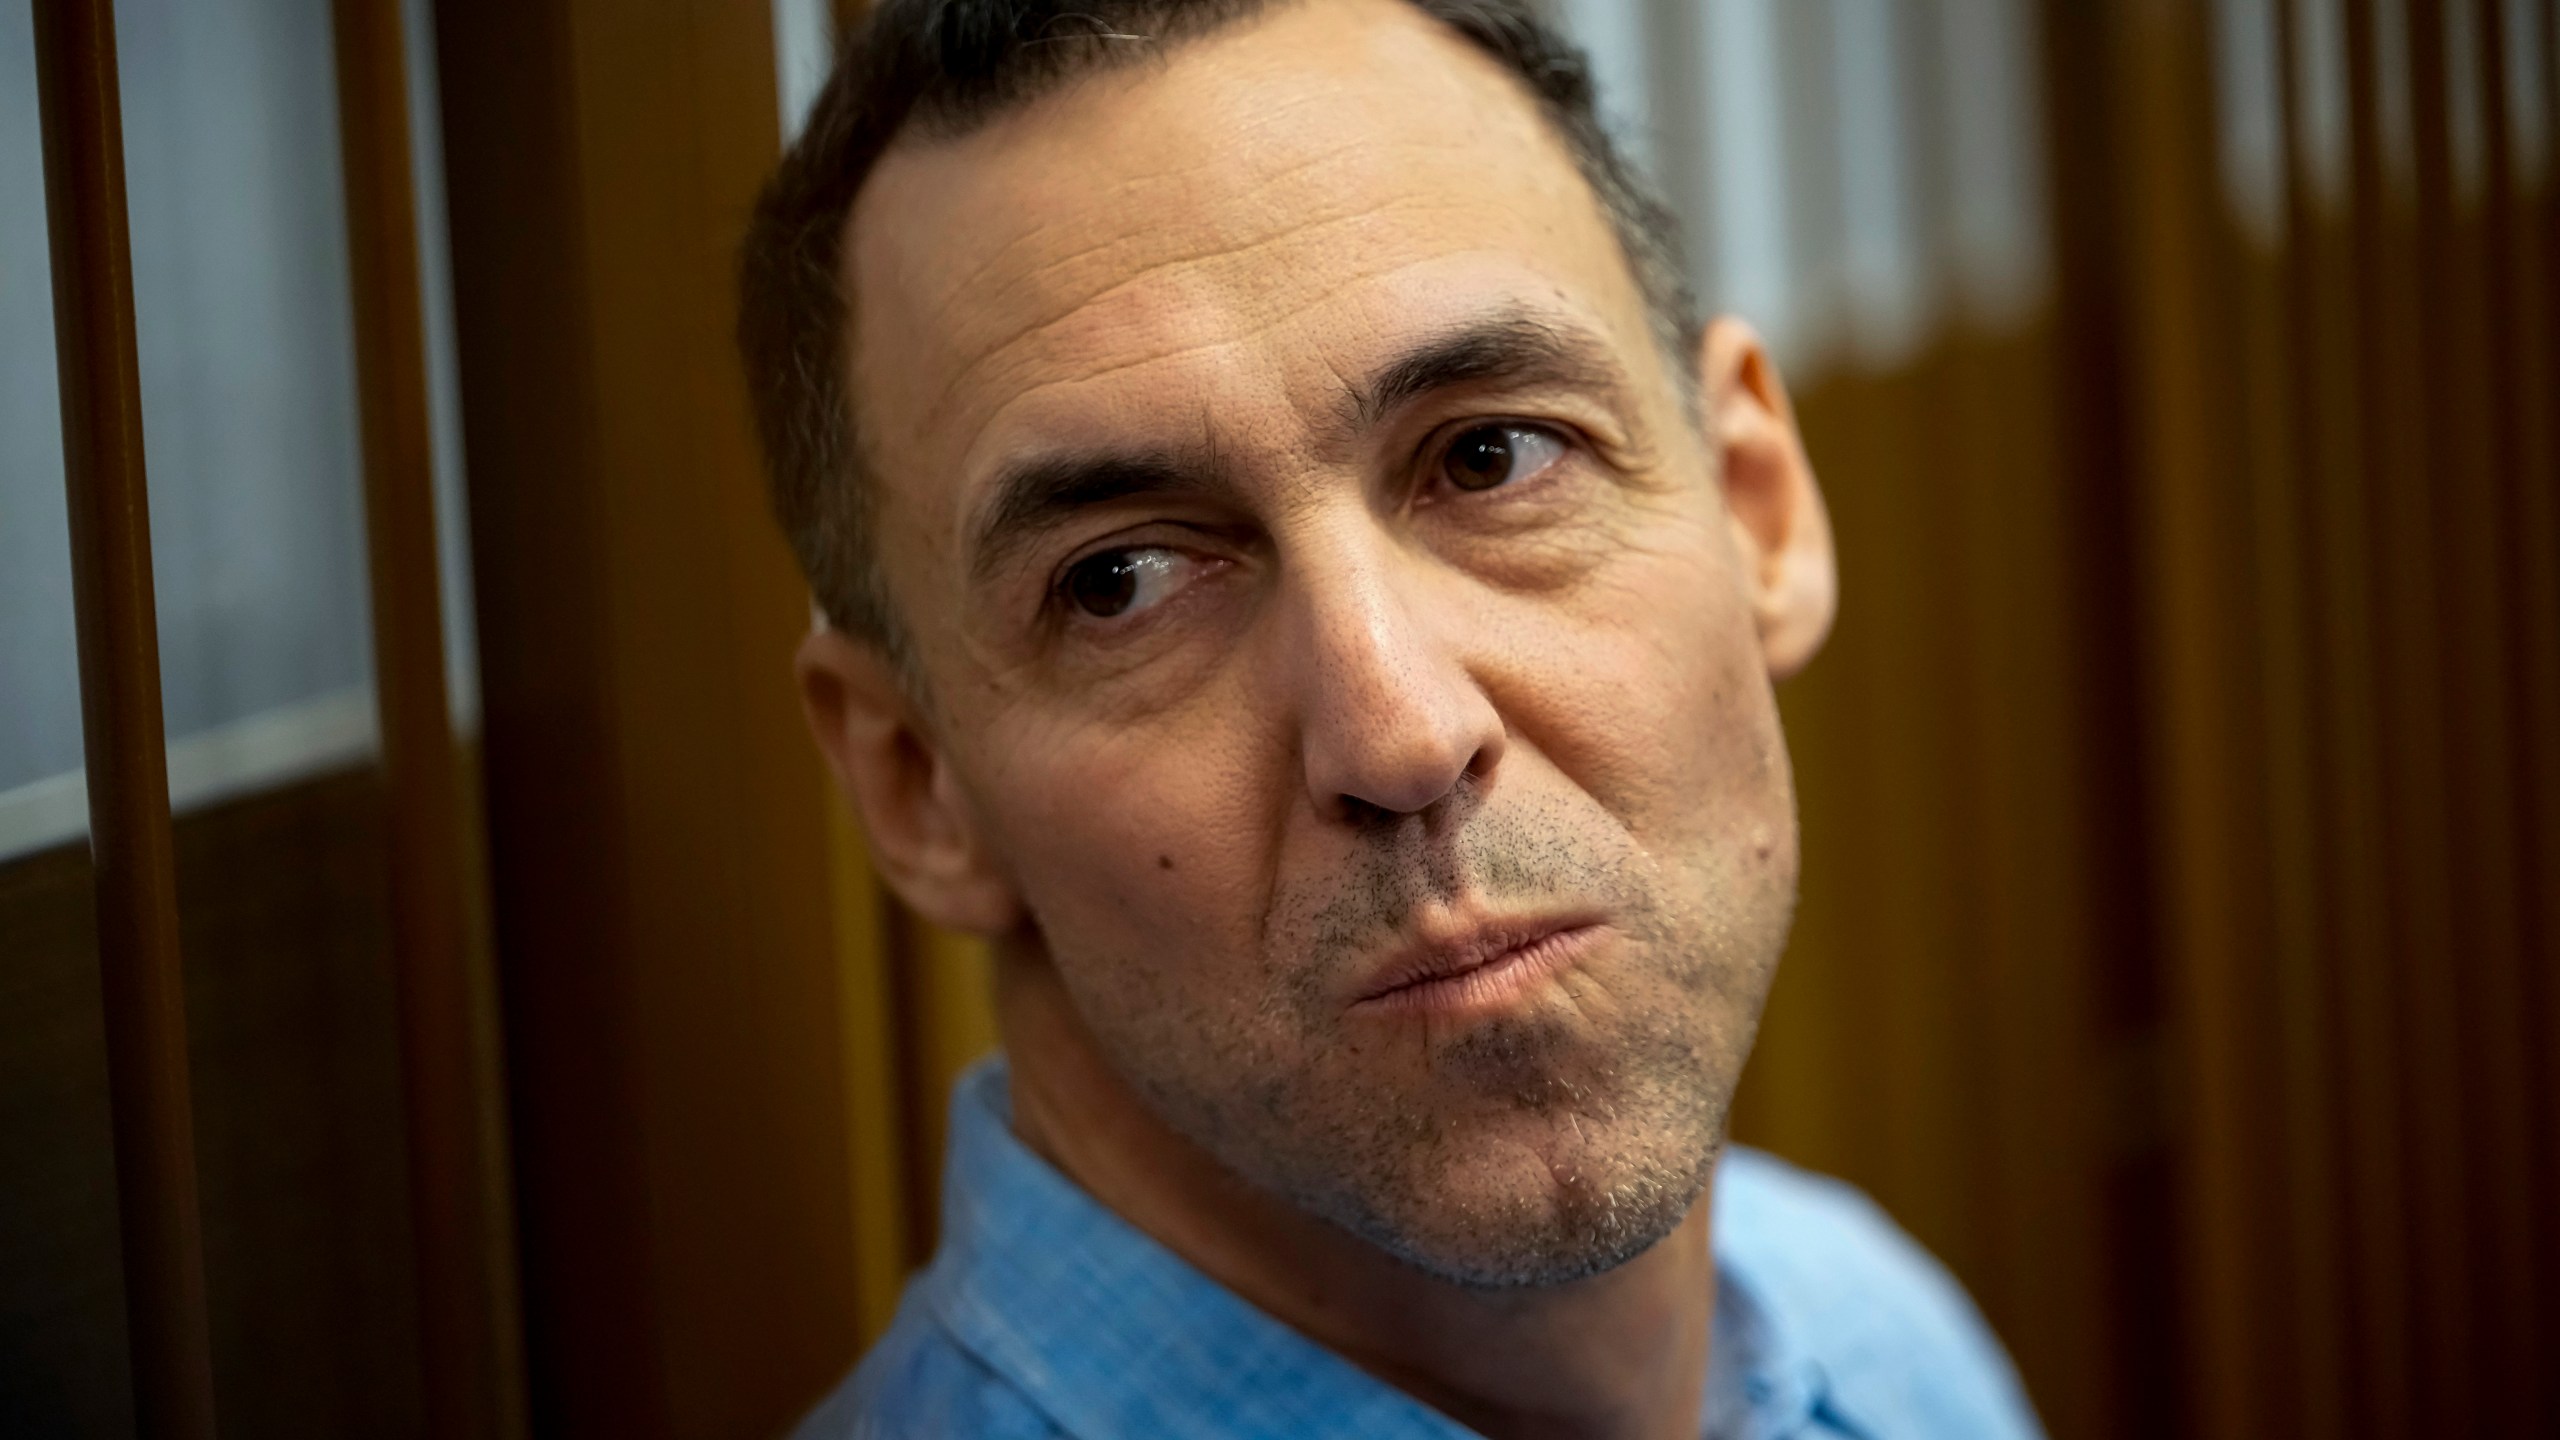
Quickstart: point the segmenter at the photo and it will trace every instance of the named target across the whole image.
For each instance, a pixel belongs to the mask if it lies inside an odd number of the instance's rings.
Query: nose
[[[1490,781],[1506,745],[1502,718],[1464,662],[1459,644],[1464,616],[1457,597],[1437,596],[1425,577],[1401,573],[1391,544],[1365,556],[1339,556],[1318,574],[1302,576],[1292,643],[1305,786],[1318,814],[1351,823],[1422,813],[1469,781]]]

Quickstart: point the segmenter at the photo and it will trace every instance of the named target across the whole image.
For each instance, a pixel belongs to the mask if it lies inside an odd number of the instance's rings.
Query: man
[[[809,1436],[2018,1436],[2036,1429],[2005,1360],[1956,1287],[1859,1197],[1723,1143],[1727,1106],[1792,916],[1797,854],[1790,774],[1770,684],[1812,658],[1834,609],[1830,537],[1782,386],[1747,328],[1696,323],[1666,222],[1599,131],[1582,60],[1515,0],[884,0],[857,36],[763,204],[747,251],[744,339],[784,520],[828,618],[799,660],[809,719],[893,886],[923,916],[997,938],[1005,1063],[974,1072],[955,1099],[941,1250],[882,1343],[802,1431]]]

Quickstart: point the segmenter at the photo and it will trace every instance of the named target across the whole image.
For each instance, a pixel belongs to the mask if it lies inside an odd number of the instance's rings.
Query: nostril
[[[1408,807],[1383,803],[1346,792],[1335,795],[1331,812],[1336,820],[1354,830],[1375,832],[1395,829],[1402,822],[1420,818],[1431,824],[1463,816],[1480,803],[1493,769],[1489,763],[1481,766],[1471,764],[1459,773],[1444,791],[1427,800]]]
[[[1340,817],[1346,825],[1358,830],[1372,830],[1390,827],[1400,818],[1397,811],[1350,794],[1337,796],[1337,806]]]

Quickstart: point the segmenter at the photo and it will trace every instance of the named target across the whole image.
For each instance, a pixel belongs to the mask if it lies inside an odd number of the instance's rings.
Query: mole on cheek
[[[1176,867],[1169,855],[1160,855],[1158,863],[1161,869],[1170,871]]]

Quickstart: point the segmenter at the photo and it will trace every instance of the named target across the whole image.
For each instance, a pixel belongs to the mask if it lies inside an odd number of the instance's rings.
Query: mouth
[[[1487,923],[1427,938],[1391,957],[1353,1003],[1352,1012],[1416,1015],[1444,1015],[1487,1010],[1514,1002],[1544,980],[1575,965],[1597,940],[1605,927],[1594,919],[1578,918]]]

